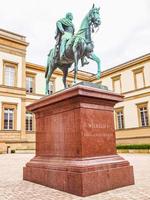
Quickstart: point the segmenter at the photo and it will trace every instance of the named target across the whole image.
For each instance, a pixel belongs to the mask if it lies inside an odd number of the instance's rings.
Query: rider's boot
[[[62,59],[64,55],[66,42],[68,40],[62,40],[60,47],[60,61]]]

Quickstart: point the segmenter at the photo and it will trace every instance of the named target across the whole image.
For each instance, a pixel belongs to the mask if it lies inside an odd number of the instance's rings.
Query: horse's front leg
[[[101,62],[99,58],[100,57],[98,57],[93,53],[89,54],[88,53],[87,57],[96,62],[98,67],[97,72],[97,79],[100,79],[101,71]]]

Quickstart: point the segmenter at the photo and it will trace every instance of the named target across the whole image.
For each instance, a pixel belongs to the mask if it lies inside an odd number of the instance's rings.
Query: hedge
[[[121,145],[117,145],[117,149],[150,149],[150,144],[135,144],[123,145],[119,144]]]

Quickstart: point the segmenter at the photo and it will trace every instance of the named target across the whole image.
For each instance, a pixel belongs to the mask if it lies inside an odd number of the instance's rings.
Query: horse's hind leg
[[[48,94],[49,92],[49,77],[47,75],[46,79],[46,83],[45,94]]]
[[[49,94],[49,82],[53,72],[56,68],[55,66],[50,66],[49,69],[49,71],[46,78],[46,85],[45,94]]]
[[[68,73],[68,69],[70,66],[71,65],[64,67],[63,70],[63,80],[64,88],[67,88],[68,87],[66,81],[66,80]]]
[[[78,65],[78,53],[76,50],[74,53],[74,83],[75,85],[77,81],[77,77]]]

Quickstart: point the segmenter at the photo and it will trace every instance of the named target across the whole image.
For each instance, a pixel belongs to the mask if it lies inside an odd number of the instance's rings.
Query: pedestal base
[[[116,103],[122,101],[123,97],[112,92],[82,85],[78,85],[53,95],[45,97],[28,106],[27,109],[35,114],[36,120],[36,156],[31,161],[27,163],[24,169],[24,180],[30,181],[80,196],[86,196],[94,194],[116,188],[129,185],[134,184],[133,169],[129,164],[129,162],[124,160],[123,158],[116,154],[116,148],[114,122],[113,120],[114,116],[113,108]]]
[[[86,196],[94,194],[129,185],[134,184],[133,167],[129,165],[128,161],[126,161],[118,155],[112,155],[110,156],[102,156],[90,159],[91,158],[81,159],[64,159],[40,157],[36,157],[29,162],[24,168],[23,175],[24,180],[32,181],[33,182],[47,186],[52,188],[70,193],[80,196]]]

